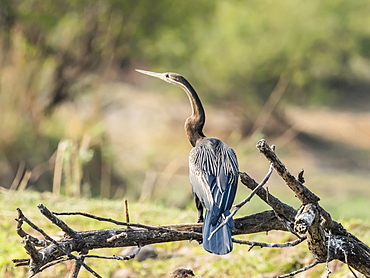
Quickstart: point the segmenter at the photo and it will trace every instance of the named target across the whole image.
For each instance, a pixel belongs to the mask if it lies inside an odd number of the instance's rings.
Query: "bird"
[[[202,243],[205,250],[211,253],[219,255],[225,255],[232,251],[233,247],[232,240],[232,231],[234,228],[234,221],[230,216],[230,211],[236,195],[239,171],[237,157],[234,150],[228,146],[218,138],[204,136],[203,129],[205,122],[205,112],[199,96],[189,82],[180,74],[168,72],[164,73],[159,73],[142,70],[135,70],[141,73],[161,79],[167,82],[178,86],[185,91],[189,99],[192,112],[185,122],[185,129],[188,139],[193,147],[190,152],[189,157],[189,175],[195,202],[198,213],[197,223],[203,222],[202,233]],[[203,218],[203,210],[205,207],[205,215]]]

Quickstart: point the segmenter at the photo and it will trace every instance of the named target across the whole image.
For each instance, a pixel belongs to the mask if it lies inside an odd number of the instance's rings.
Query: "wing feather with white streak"
[[[190,175],[190,180],[192,185],[193,193],[196,194],[204,206],[211,214],[211,223],[215,225],[220,216],[226,211],[229,211],[235,198],[238,178],[238,162],[234,151],[217,138],[206,138],[191,150],[189,157]]]

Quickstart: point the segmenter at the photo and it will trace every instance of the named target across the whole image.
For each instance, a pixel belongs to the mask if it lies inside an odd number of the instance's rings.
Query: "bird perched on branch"
[[[237,188],[238,176],[238,164],[235,152],[219,139],[212,137],[206,137],[203,132],[203,128],[205,121],[205,113],[201,102],[195,90],[184,77],[176,73],[158,73],[140,70],[138,72],[155,77],[159,78],[169,83],[179,86],[185,91],[189,99],[191,105],[192,113],[185,123],[185,130],[188,138],[193,148],[190,152],[189,159],[190,180],[198,213],[198,222],[204,222],[202,231],[203,245],[204,249],[214,254],[223,255],[229,253],[232,249],[232,241],[231,234],[234,227],[234,222],[232,218],[229,218],[226,223],[213,234],[211,233],[217,229],[230,213],[230,210],[234,200]],[[203,220],[203,208],[207,209]]]

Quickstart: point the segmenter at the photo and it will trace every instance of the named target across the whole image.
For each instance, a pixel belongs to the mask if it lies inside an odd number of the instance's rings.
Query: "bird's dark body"
[[[220,255],[229,253],[232,249],[231,233],[234,226],[234,222],[232,218],[218,231],[209,239],[210,234],[217,228],[230,213],[230,209],[234,200],[237,188],[238,174],[238,163],[234,151],[220,140],[216,138],[210,138],[206,137],[198,142],[191,151],[189,157],[190,180],[193,192],[196,201],[201,203],[206,210],[202,234],[203,234],[203,246],[205,250]],[[197,206],[200,218],[202,214],[202,208],[198,203]]]
[[[223,255],[229,253],[232,249],[232,230],[234,227],[234,222],[232,218],[215,233],[211,236],[212,232],[216,230],[230,213],[230,209],[234,200],[236,192],[238,179],[238,164],[235,152],[219,139],[211,137],[206,137],[203,132],[203,128],[205,121],[205,113],[201,102],[195,90],[183,76],[175,73],[159,73],[137,70],[142,73],[159,78],[169,83],[174,84],[180,87],[187,93],[192,109],[192,113],[185,123],[185,130],[190,143],[193,147],[189,156],[190,180],[198,212],[198,222],[204,222],[202,231],[203,237],[203,246],[205,250],[214,254]],[[203,220],[203,208],[207,209]]]

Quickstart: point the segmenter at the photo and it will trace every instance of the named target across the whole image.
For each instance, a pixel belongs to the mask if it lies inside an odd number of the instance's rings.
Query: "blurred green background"
[[[369,191],[370,97],[370,6],[367,0],[348,1],[340,0],[299,2],[295,1],[132,1],[100,0],[94,1],[0,0],[0,185],[6,189],[46,191],[73,197],[122,198],[144,201],[152,200],[184,209],[192,201],[187,174],[187,157],[190,147],[183,130],[184,121],[190,113],[190,106],[184,92],[178,88],[135,72],[135,68],[161,72],[170,71],[181,73],[190,81],[199,93],[207,112],[206,135],[219,137],[235,150],[239,158],[240,168],[259,180],[265,175],[268,165],[253,146],[262,138],[275,145],[278,153],[291,171],[296,174],[303,167],[306,171],[307,186],[322,197],[324,205],[333,210],[336,217],[368,217],[364,211],[368,206]],[[279,178],[275,176],[270,183],[270,191],[280,197],[291,195]],[[350,211],[341,204],[354,203],[359,207]],[[241,187],[237,198],[243,199],[247,191]]]
[[[129,199],[132,222],[164,224],[196,221],[196,214],[188,178],[188,154],[191,147],[182,128],[190,112],[190,105],[184,92],[177,87],[135,72],[136,68],[159,72],[172,71],[184,75],[199,93],[208,115],[204,134],[220,138],[235,150],[238,156],[240,169],[260,181],[268,171],[268,163],[254,146],[261,137],[275,145],[279,156],[293,174],[305,169],[306,186],[322,198],[320,204],[357,236],[366,241],[369,227],[370,170],[370,5],[368,0],[256,1],[198,1],[38,0],[0,0],[0,203],[3,208],[0,214],[2,234],[0,273],[2,277],[24,277],[27,269],[14,269],[10,258],[27,257],[15,230],[16,207],[21,207],[29,216],[51,228],[35,209],[37,203],[42,202],[52,210],[78,210],[122,220],[123,198]],[[183,242],[156,246],[160,259],[143,263],[132,261],[122,264],[132,272],[126,277],[160,277],[177,267],[192,267],[196,273],[205,277],[267,277],[290,272],[313,261],[304,244],[293,251],[254,249],[250,252],[241,245],[226,259],[208,254],[196,244]],[[297,208],[300,204],[275,173],[268,184],[269,192]],[[256,197],[236,215],[241,216],[269,208]],[[78,219],[68,219],[75,230],[101,228],[97,224]],[[114,262],[101,266],[98,261],[93,261],[107,278],[122,265]],[[257,235],[257,241],[291,241],[290,235]],[[69,270],[67,264],[51,270],[42,277],[62,277]],[[240,184],[235,201],[243,200],[250,192]],[[331,269],[341,269],[334,277],[342,277],[349,270],[335,262]],[[309,277],[320,277],[325,270],[324,266],[312,270]],[[61,274],[54,272],[62,267]]]
[[[138,68],[161,72],[172,71],[180,73],[188,78],[200,95],[207,113],[206,135],[219,137],[235,149],[240,161],[240,170],[261,179],[268,165],[253,148],[258,139],[263,138],[276,145],[279,153],[294,173],[306,168],[307,184],[318,193],[344,201],[350,196],[368,197],[370,126],[370,32],[370,1],[312,1],[305,3],[290,0],[277,3],[273,1],[131,1],[106,0],[102,1],[1,1],[0,13],[0,116],[0,181],[2,187],[22,190],[29,189],[73,196],[113,198],[127,197],[136,200],[159,200],[182,208],[191,201],[187,175],[187,155],[190,148],[182,126],[190,111],[188,100],[180,89],[139,74],[133,70]],[[184,192],[179,199],[178,191]]]

